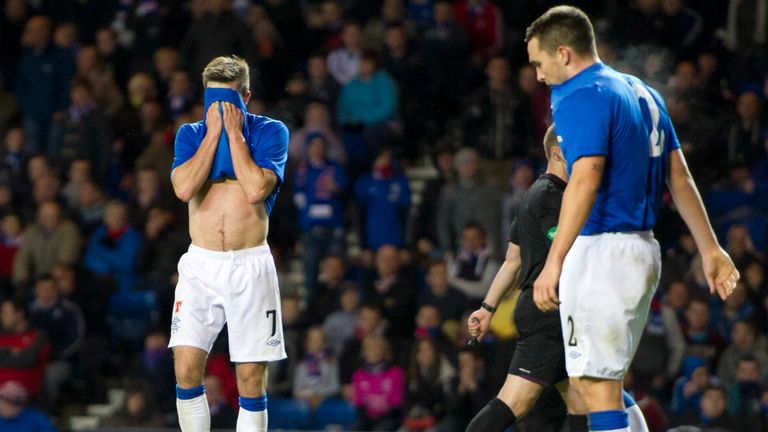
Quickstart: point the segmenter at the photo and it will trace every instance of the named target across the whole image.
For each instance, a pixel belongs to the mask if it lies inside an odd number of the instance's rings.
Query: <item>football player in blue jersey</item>
[[[526,32],[529,60],[536,69],[538,78],[552,87],[552,112],[570,180],[563,196],[557,231],[543,269],[534,284],[534,301],[540,309],[547,311],[559,308],[568,376],[587,407],[590,431],[630,431],[622,397],[622,380],[637,348],[660,275],[660,250],[652,232],[660,205],[662,190],[666,182],[676,205],[697,244],[710,290],[724,298],[733,290],[740,276],[730,258],[718,243],[693,180],[689,172],[661,95],[635,77],[618,72],[599,61],[593,29],[588,16],[576,7],[558,6],[550,9],[532,23]]]
[[[179,261],[179,278],[175,293],[169,346],[173,348],[177,388],[177,410],[182,431],[210,431],[210,414],[202,383],[206,356],[226,321],[228,327],[230,358],[235,362],[240,405],[237,423],[237,431],[267,431],[266,362],[285,358],[277,277],[273,258],[267,244],[268,218],[283,179],[287,157],[288,131],[284,124],[276,120],[248,113],[246,107],[249,97],[249,66],[243,59],[232,56],[214,58],[203,71],[205,118],[201,121],[182,125],[177,133],[171,179],[176,196],[189,204],[189,227],[192,245]]]

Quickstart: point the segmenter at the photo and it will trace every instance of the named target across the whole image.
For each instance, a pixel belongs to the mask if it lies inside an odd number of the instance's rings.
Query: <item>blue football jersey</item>
[[[552,86],[552,109],[556,132],[570,173],[573,165],[579,158],[602,155],[606,157],[606,165],[596,201],[581,234],[588,235],[611,232],[643,231],[653,228],[659,209],[666,176],[669,151],[679,148],[679,143],[662,98],[659,94],[636,77],[618,72],[601,63],[596,63],[560,85]]]
[[[287,127],[281,122],[267,117],[259,116],[248,113],[245,118],[248,134],[246,140],[252,160],[260,167],[272,170],[278,178],[278,183],[264,203],[268,215],[270,213],[281,185],[284,180],[284,172],[287,159],[287,154],[289,134]],[[203,121],[183,124],[178,130],[174,147],[174,158],[172,166],[172,170],[189,160],[196,152],[203,140],[206,129]]]

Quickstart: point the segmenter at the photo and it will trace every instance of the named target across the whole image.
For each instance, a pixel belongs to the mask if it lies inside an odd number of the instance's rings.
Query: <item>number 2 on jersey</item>
[[[645,101],[649,111],[652,124],[652,129],[649,136],[650,152],[650,157],[658,157],[662,155],[665,138],[664,130],[659,131],[659,125],[660,115],[659,108],[654,98],[645,86],[639,83],[634,83],[633,88],[639,99]]]

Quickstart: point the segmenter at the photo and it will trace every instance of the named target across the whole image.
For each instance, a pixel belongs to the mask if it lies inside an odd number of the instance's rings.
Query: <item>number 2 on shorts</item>
[[[569,315],[567,318],[567,322],[569,329],[568,347],[569,346],[577,346],[577,342],[575,338],[574,337],[574,325],[572,317]]]

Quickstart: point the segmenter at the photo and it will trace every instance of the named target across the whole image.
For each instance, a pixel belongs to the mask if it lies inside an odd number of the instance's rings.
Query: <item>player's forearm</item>
[[[234,169],[238,182],[243,190],[249,202],[253,204],[264,201],[271,193],[275,185],[268,175],[251,158],[248,147],[241,133],[229,134],[230,150]]]
[[[676,168],[672,166],[669,180],[669,188],[674,202],[681,216],[691,232],[697,246],[702,253],[719,247],[716,237],[712,228],[699,193],[690,174],[685,166]],[[678,160],[672,164],[685,163]]]
[[[184,202],[189,202],[199,190],[208,178],[210,173],[212,163],[215,155],[220,133],[212,133],[209,131],[204,138],[200,146],[194,155],[187,161],[173,170],[171,177],[172,186],[177,197]]]

